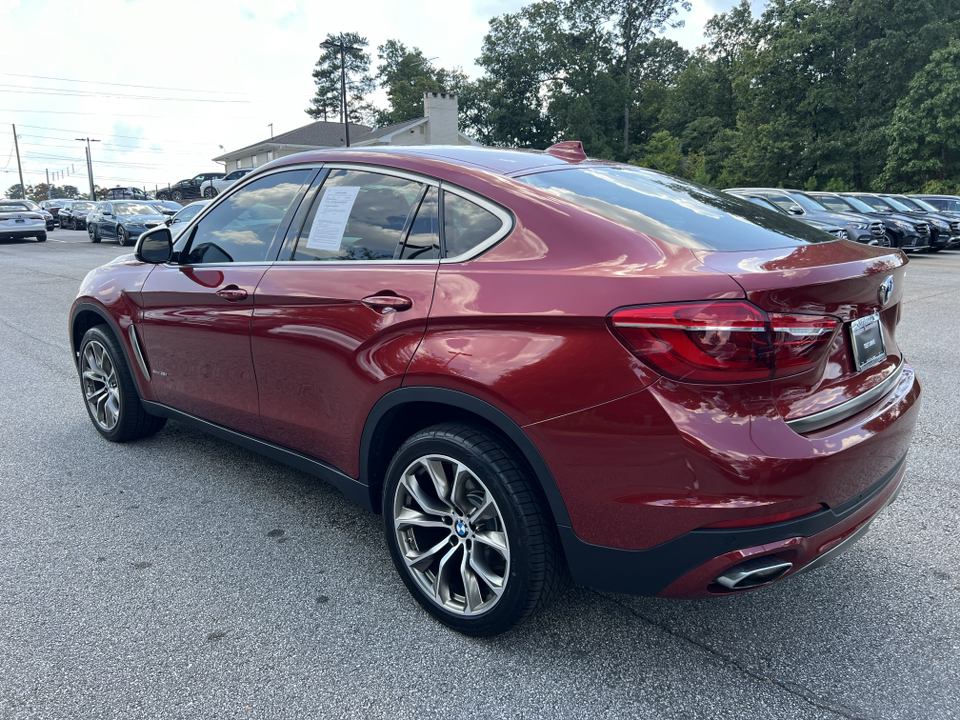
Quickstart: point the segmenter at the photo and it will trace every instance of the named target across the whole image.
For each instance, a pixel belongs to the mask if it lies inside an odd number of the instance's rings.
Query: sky
[[[0,0],[0,195],[19,180],[11,125],[16,124],[25,184],[45,182],[49,170],[52,183],[89,191],[83,138],[91,137],[94,181],[100,186],[130,185],[150,189],[204,172],[223,170],[211,158],[270,137],[288,131],[312,122],[304,111],[315,91],[311,73],[321,51],[318,45],[328,33],[357,32],[366,37],[375,68],[377,46],[392,38],[420,49],[440,67],[461,67],[472,79],[482,74],[475,64],[490,19],[529,4],[524,0],[419,0],[415,3],[375,0],[351,3],[314,0],[219,1],[215,0]],[[694,0],[691,12],[680,12],[686,27],[667,33],[690,51],[703,43],[702,26],[714,13],[728,10],[736,0]],[[373,101],[386,106],[382,92]]]

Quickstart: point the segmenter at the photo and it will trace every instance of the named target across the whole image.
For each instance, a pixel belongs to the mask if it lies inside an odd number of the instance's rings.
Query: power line
[[[32,88],[28,86],[13,85],[0,83],[0,93],[18,93],[48,95],[63,97],[103,97],[117,99],[152,100],[160,100],[186,102],[231,103],[251,104],[249,100],[231,99],[197,98],[183,98],[141,95],[120,94],[78,90],[62,90],[51,88]],[[6,90],[1,88],[11,88]]]
[[[209,147],[210,143],[195,143],[178,140],[168,140],[138,136],[130,136],[111,134],[112,137],[127,139],[132,139],[150,142],[162,142],[186,145],[196,145],[205,147]],[[73,130],[53,128],[42,126],[34,126],[21,124],[20,127],[43,130],[73,135],[77,133],[86,134],[90,133],[86,130]],[[65,138],[50,138],[59,140]],[[49,137],[47,136],[38,136],[41,137]]]
[[[104,113],[96,112],[82,112],[63,110],[29,110],[5,108],[0,108],[0,112],[9,112],[37,114],[62,114],[85,115],[101,115]],[[118,118],[137,117],[144,117],[169,119],[169,115],[136,114],[113,115]],[[239,116],[231,115],[229,119],[254,119],[261,120],[263,116]],[[197,118],[202,117],[206,118],[210,115],[186,115],[178,114],[179,118],[188,117]]]
[[[102,85],[148,89],[167,90],[185,92],[200,92],[210,94],[234,94],[245,95],[248,93],[242,93],[238,91],[215,91],[204,89],[197,89],[175,88],[157,86],[137,85],[104,82],[51,77],[2,72],[0,75],[38,79],[51,80],[89,84]]]

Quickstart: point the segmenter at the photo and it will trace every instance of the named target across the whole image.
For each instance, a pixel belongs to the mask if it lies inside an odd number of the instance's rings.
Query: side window
[[[381,260],[399,257],[401,242],[421,199],[423,184],[379,173],[348,170],[332,170],[318,192],[297,240],[292,259],[300,261]]]
[[[476,203],[454,194],[445,191],[443,200],[444,218],[444,244],[446,257],[456,257],[467,253],[501,230],[503,223],[501,219]]]
[[[786,211],[791,207],[797,205],[797,203],[787,196],[779,195],[768,195],[767,199],[779,207]]]
[[[295,170],[267,175],[225,198],[195,228],[186,256],[181,262],[185,264],[199,264],[264,261],[278,229],[287,211],[311,173],[309,170]]]

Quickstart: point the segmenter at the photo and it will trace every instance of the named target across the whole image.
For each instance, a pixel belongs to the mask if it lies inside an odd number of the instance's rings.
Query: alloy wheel
[[[407,571],[427,597],[448,612],[463,617],[475,616],[491,610],[504,594],[511,567],[511,553],[502,513],[487,487],[472,470],[458,460],[442,455],[425,455],[412,462],[402,474],[394,495],[394,531]]]
[[[81,359],[81,372],[84,396],[92,417],[99,427],[108,432],[112,431],[117,424],[120,414],[120,394],[116,369],[113,359],[105,347],[99,341],[93,340],[85,346]]]

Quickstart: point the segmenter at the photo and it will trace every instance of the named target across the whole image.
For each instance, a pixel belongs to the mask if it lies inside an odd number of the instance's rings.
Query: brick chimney
[[[426,144],[441,145],[455,145],[459,143],[458,128],[458,103],[456,95],[450,93],[424,92],[424,115],[428,120],[425,140]]]

